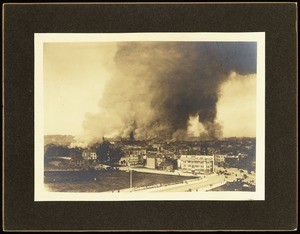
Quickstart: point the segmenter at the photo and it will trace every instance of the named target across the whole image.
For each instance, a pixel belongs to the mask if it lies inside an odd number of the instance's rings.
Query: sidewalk
[[[130,170],[137,171],[135,172],[150,173],[156,174],[169,175],[179,176],[194,177],[203,177],[203,175],[194,175],[189,173],[185,173],[177,171],[173,172],[158,170],[146,168],[130,167]],[[119,170],[122,171],[128,171],[128,167],[119,167]]]
[[[128,188],[119,190],[120,191],[114,191],[115,192],[115,193],[132,192],[136,193],[137,192],[147,192],[145,193],[152,192],[158,192],[167,188],[170,189],[179,187],[187,185],[187,184],[192,185],[199,183],[206,182],[211,177],[218,176],[215,174],[211,175],[205,177],[207,178],[198,178],[186,180],[182,182],[174,184],[157,184],[145,187],[131,188],[133,189]],[[220,186],[224,184],[217,183],[216,185],[207,187],[206,187],[200,191],[205,191],[209,188],[211,189]],[[108,193],[112,193],[113,191],[109,191],[108,192]]]
[[[159,187],[147,189],[139,189],[132,191],[135,192],[159,192],[160,190],[164,190],[166,188],[175,188],[180,187],[186,184],[187,184],[191,185],[196,184],[200,182],[204,182],[208,180],[206,179],[198,179],[196,180],[192,179],[194,180],[189,180],[182,182],[184,183],[180,183],[173,185],[163,185]]]
[[[166,188],[174,188],[179,187],[186,184],[193,184],[201,182],[207,181],[207,179],[196,178],[194,179],[186,180],[182,182],[174,184],[157,184],[145,187],[141,187],[135,188],[137,187],[131,188],[133,189],[128,188],[115,191],[108,191],[105,193],[110,193],[115,192],[113,193],[134,192],[155,192]]]

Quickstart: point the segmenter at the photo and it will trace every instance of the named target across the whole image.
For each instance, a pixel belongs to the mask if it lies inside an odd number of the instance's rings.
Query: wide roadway
[[[209,189],[214,187],[212,186],[220,185],[224,183],[225,177],[224,175],[210,175],[203,179],[198,181],[189,182],[172,186],[168,186],[150,189],[139,191],[140,192],[186,192],[191,191],[191,192],[208,190]]]

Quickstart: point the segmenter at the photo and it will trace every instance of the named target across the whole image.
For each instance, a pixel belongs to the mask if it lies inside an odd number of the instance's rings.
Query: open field
[[[115,191],[127,188],[129,188],[130,176],[128,172],[120,171],[106,171],[48,171],[44,173],[45,177],[44,178],[45,184],[49,191],[58,192],[96,192]],[[161,184],[180,183],[188,179],[192,179],[196,177],[154,174],[137,172],[133,171],[133,187],[140,187],[149,186],[157,184]]]

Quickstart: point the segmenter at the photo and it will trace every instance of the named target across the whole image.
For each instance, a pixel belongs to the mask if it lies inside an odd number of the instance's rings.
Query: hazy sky
[[[117,43],[44,43],[44,118],[45,134],[63,134],[78,135],[82,133],[83,129],[83,123],[87,115],[101,111],[99,106],[105,86],[109,80],[115,76],[115,63],[114,58],[118,50]],[[229,78],[221,86],[219,99],[217,103],[217,112],[216,121],[222,125],[223,133],[223,137],[238,136],[255,136],[256,96],[256,74],[241,75],[236,73],[232,73]],[[100,125],[110,124],[100,122]]]
[[[101,97],[105,82],[109,77],[109,69],[112,64],[114,54],[116,50],[116,45],[107,43],[54,43],[44,43],[44,116],[45,134],[65,134],[78,135],[82,130],[82,124],[84,116],[87,112],[94,112],[98,111],[98,107],[97,103]]]
[[[256,74],[248,75],[241,79],[238,74],[234,73],[229,77],[231,78],[223,84],[221,90],[221,96],[218,102],[217,107],[217,120],[223,127],[223,136],[228,137],[232,136],[241,137],[246,136],[255,137],[256,133]]]

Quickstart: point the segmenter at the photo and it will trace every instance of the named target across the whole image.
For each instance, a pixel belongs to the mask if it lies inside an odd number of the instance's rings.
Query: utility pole
[[[130,170],[130,192],[132,192],[132,170]]]
[[[130,167],[130,163],[128,161],[128,168],[130,176],[129,180],[131,181],[129,181],[130,185],[130,192],[132,192],[132,171]]]

